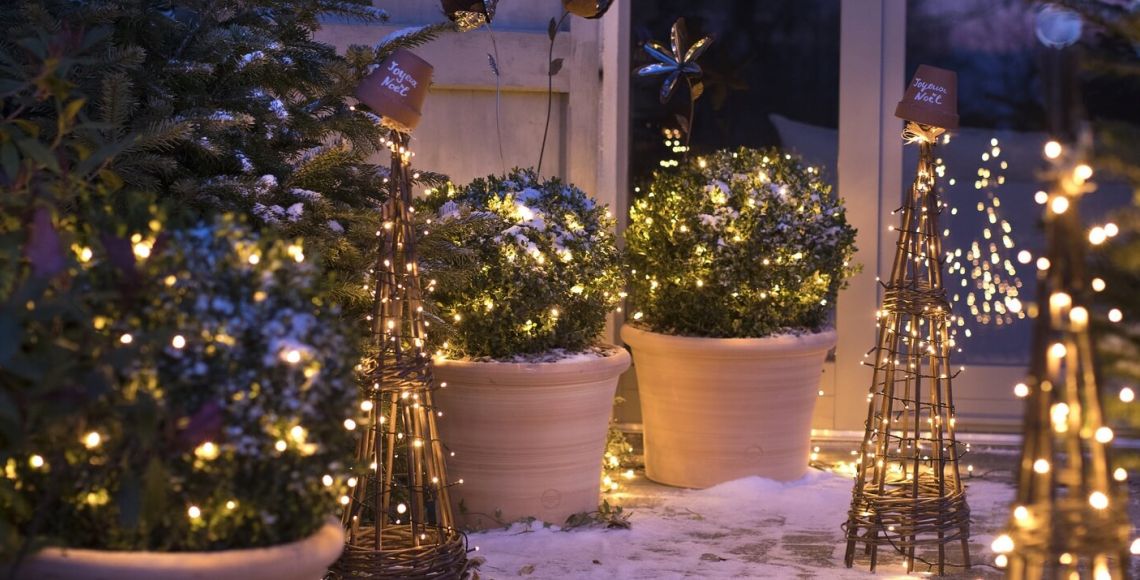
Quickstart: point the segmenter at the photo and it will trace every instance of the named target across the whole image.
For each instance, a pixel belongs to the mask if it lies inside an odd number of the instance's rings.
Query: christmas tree
[[[171,219],[184,221],[228,211],[251,216],[251,225],[289,237],[299,237],[327,259],[326,296],[345,305],[352,316],[366,312],[370,297],[360,273],[366,271],[384,197],[387,169],[368,162],[390,136],[373,115],[354,109],[350,96],[369,69],[394,50],[419,45],[450,28],[450,24],[425,27],[385,38],[376,46],[353,46],[341,57],[333,47],[313,40],[319,17],[333,16],[373,22],[384,22],[388,16],[365,0],[259,0],[226,4],[197,0],[173,4],[164,0],[108,0],[85,2],[23,0],[10,7],[2,28],[6,39],[57,28],[98,31],[87,36],[92,54],[108,54],[114,66],[86,69],[72,79],[98,111],[98,120],[115,125],[118,136],[134,135],[112,164],[127,186],[155,192],[170,203]],[[441,184],[442,176],[422,171],[414,175],[422,183]]]

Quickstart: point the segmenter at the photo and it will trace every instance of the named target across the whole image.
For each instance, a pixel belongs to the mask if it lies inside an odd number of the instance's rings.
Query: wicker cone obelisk
[[[438,436],[429,355],[426,351],[422,291],[416,262],[414,227],[409,214],[411,191],[405,134],[394,133],[390,186],[392,192],[383,209],[384,223],[375,268],[375,298],[372,319],[373,338],[366,368],[362,369],[368,381],[365,407],[370,421],[357,447],[357,457],[367,470],[352,489],[342,518],[347,532],[345,552],[331,570],[340,577],[389,578],[459,578],[466,565],[466,539],[455,527],[450,506],[443,448]]]
[[[942,281],[940,232],[937,219],[943,207],[935,189],[934,148],[944,129],[956,127],[954,73],[924,66],[919,69],[895,115],[908,119],[905,140],[921,148],[916,178],[910,192],[905,196],[895,258],[878,317],[877,346],[870,352],[873,375],[865,433],[861,446],[851,506],[845,528],[847,542],[845,564],[852,567],[860,547],[869,556],[871,571],[876,568],[880,546],[902,553],[909,573],[918,561],[929,562],[941,574],[946,573],[946,544],[961,543],[963,565],[968,566],[969,513],[958,462],[963,450],[955,436],[956,422],[951,385],[951,312]]]
[[[467,567],[466,537],[455,528],[449,498],[443,446],[438,437],[430,362],[426,341],[426,327],[410,205],[412,198],[407,131],[418,123],[432,67],[407,51],[396,51],[364,83],[371,88],[360,92],[361,100],[382,117],[384,124],[392,128],[390,172],[388,178],[389,194],[382,210],[383,221],[373,271],[374,304],[371,316],[371,344],[360,370],[364,380],[362,409],[368,413],[368,423],[357,446],[357,458],[364,472],[355,478],[342,518],[347,536],[344,553],[329,571],[333,578],[387,578],[452,579],[461,577]]]
[[[1007,531],[992,544],[999,565],[1007,565],[1007,579],[1025,579],[1078,577],[1117,580],[1128,577],[1130,523],[1128,518],[1126,472],[1112,469],[1111,452],[1112,431],[1104,423],[1089,325],[1090,282],[1084,266],[1085,234],[1077,209],[1077,198],[1092,189],[1090,168],[1080,161],[1081,149],[1066,154],[1056,142],[1045,149],[1053,164],[1054,185],[1049,194],[1045,218],[1047,267],[1039,271],[1038,306],[1030,373],[1022,390],[1026,395],[1022,456],[1018,473],[1018,490]]]

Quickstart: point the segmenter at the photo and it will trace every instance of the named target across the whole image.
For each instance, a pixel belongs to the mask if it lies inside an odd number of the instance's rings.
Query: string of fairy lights
[[[983,221],[980,239],[975,238],[965,250],[958,248],[947,252],[948,274],[961,276],[960,291],[952,295],[952,302],[959,303],[963,301],[976,322],[983,325],[1007,325],[1026,317],[1019,295],[1023,284],[1018,274],[1014,256],[1016,245],[1011,223],[1003,217],[1002,203],[998,188],[1007,181],[1003,172],[1009,168],[1008,160],[1000,159],[1002,151],[999,140],[993,136],[987,149],[980,154],[982,164],[977,169],[972,188],[982,192],[985,198],[977,202],[975,209]],[[972,333],[967,327],[963,332],[968,339]],[[953,187],[957,181],[951,177],[947,183]],[[945,165],[940,165],[940,170],[945,172]],[[955,207],[950,214],[958,214]]]
[[[1104,291],[1105,281],[1084,278],[1084,244],[1069,241],[1083,227],[1075,213],[1073,202],[1094,189],[1092,168],[1081,160],[1083,147],[1068,153],[1058,141],[1049,141],[1044,148],[1044,156],[1053,165],[1054,189],[1037,195],[1036,202],[1045,206],[1045,219],[1049,237],[1047,251],[1035,261],[1043,291],[1041,306],[1049,310],[1040,314],[1034,362],[1027,380],[1014,386],[1014,395],[1027,400],[1023,455],[1016,502],[1006,532],[999,535],[991,545],[997,567],[1008,568],[1009,578],[1040,577],[1044,570],[1054,569],[1064,575],[1079,575],[1080,570],[1090,571],[1096,580],[1110,580],[1126,576],[1129,556],[1140,554],[1140,538],[1129,540],[1132,529],[1125,510],[1109,508],[1126,501],[1128,473],[1121,467],[1111,467],[1110,444],[1116,435],[1103,419],[1089,326],[1093,313],[1084,304],[1089,298],[1086,286],[1094,292]],[[1117,231],[1115,224],[1096,225],[1084,232],[1090,246],[1102,244]],[[1110,323],[1121,323],[1123,316],[1114,307],[1104,314]],[[1136,393],[1130,388],[1123,388],[1118,395],[1123,402],[1133,402]]]

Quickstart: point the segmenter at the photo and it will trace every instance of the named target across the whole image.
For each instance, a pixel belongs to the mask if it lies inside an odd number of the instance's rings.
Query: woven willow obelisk
[[[1080,195],[1091,190],[1091,167],[1080,162],[1080,150],[1067,155],[1058,142],[1049,142],[1044,151],[1053,164],[1054,185],[1046,203],[1045,224],[1047,249],[1039,263],[1038,310],[1029,378],[1016,389],[1026,396],[1023,436],[1023,452],[1018,475],[1018,490],[1007,532],[993,543],[998,565],[1008,565],[1008,579],[1071,578],[1119,579],[1128,577],[1130,524],[1127,508],[1126,472],[1122,469],[1112,470],[1110,443],[1114,432],[1104,424],[1089,325],[1089,280],[1084,267],[1086,236],[1075,204]]]
[[[414,226],[410,217],[411,186],[406,136],[394,132],[389,198],[383,208],[384,221],[375,268],[375,297],[372,319],[372,345],[363,371],[369,380],[365,405],[370,421],[357,447],[357,458],[368,470],[353,487],[343,517],[348,537],[344,554],[332,570],[342,577],[391,578],[458,578],[466,563],[466,538],[455,529],[451,511],[442,443],[438,440],[429,355],[426,350],[422,295],[414,244]]]
[[[942,281],[939,214],[943,207],[935,189],[934,146],[945,129],[956,127],[954,72],[921,66],[895,114],[909,120],[903,138],[921,148],[916,178],[901,207],[902,218],[891,276],[884,284],[883,306],[878,314],[877,346],[871,351],[873,372],[865,434],[861,446],[851,507],[846,525],[846,566],[853,566],[860,544],[869,555],[871,571],[876,568],[880,546],[899,551],[905,558],[908,572],[914,570],[916,559],[926,560],[919,550],[925,547],[937,548],[936,562],[939,574],[945,574],[947,544],[960,541],[964,564],[968,566],[969,511],[959,472],[961,449],[955,439],[955,419],[951,381],[949,326],[952,318]]]
[[[383,221],[373,271],[374,304],[371,316],[371,343],[360,370],[365,379],[363,409],[369,418],[357,448],[357,457],[365,472],[354,478],[343,516],[347,537],[344,553],[329,571],[334,578],[460,578],[467,565],[465,536],[454,527],[442,444],[438,438],[429,355],[427,349],[421,285],[416,257],[414,225],[410,214],[412,176],[409,167],[408,132],[416,125],[431,76],[431,65],[407,51],[395,51],[357,91],[359,99],[381,115],[383,124],[392,128],[391,163],[388,179],[389,194],[382,210]]]

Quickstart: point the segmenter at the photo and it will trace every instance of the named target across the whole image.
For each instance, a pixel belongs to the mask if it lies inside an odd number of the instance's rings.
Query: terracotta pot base
[[[497,526],[528,517],[559,525],[571,514],[598,509],[602,458],[618,377],[631,364],[628,352],[615,348],[610,356],[543,363],[510,363],[443,360],[434,364],[435,381],[448,386],[435,391],[435,403],[444,413],[438,424],[445,449],[456,454],[447,458],[449,478],[465,482],[452,488],[453,511],[461,525],[475,529]]]
[[[808,470],[811,422],[826,353],[837,342],[834,329],[814,334],[790,335],[753,339],[725,339],[672,336],[650,332],[626,324],[621,336],[633,349],[645,431],[645,457],[648,478],[673,486],[702,488],[747,476],[761,476],[783,481],[798,479]]]
[[[328,568],[341,554],[344,544],[344,533],[339,523],[330,522],[308,538],[293,543],[270,547],[210,552],[151,552],[48,548],[42,550],[22,564],[15,578],[22,580],[309,580],[322,577]]]

